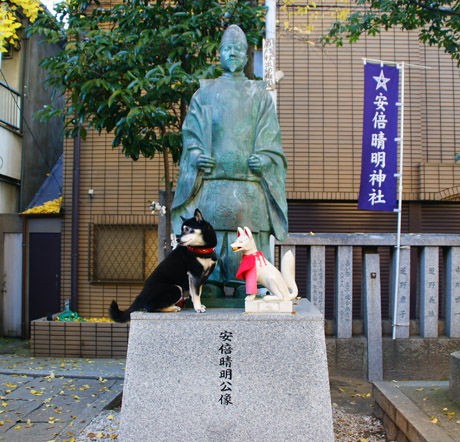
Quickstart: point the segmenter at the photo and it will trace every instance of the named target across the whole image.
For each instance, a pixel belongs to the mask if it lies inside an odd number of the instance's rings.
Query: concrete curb
[[[428,419],[426,414],[418,408],[416,404],[399,389],[397,383],[391,382],[380,381],[373,383],[373,395],[376,405],[375,412],[378,418],[382,419],[387,435],[387,439],[391,441],[397,440],[399,442],[407,441],[428,442],[456,442],[443,428],[434,424]]]

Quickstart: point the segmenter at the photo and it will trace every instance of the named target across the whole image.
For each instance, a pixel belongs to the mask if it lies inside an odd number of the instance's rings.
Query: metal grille
[[[143,282],[157,265],[158,236],[156,227],[143,225],[126,225],[90,224],[89,239],[90,246],[89,251],[89,282],[130,283]]]

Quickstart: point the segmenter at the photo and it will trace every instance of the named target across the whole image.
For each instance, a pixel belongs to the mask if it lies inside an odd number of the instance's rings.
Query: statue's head
[[[242,71],[247,62],[247,52],[248,46],[246,37],[241,28],[236,25],[230,25],[224,32],[220,45],[220,62],[222,67],[225,71],[233,73]]]

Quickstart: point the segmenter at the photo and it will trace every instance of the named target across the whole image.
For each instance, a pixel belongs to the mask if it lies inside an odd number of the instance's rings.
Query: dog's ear
[[[245,233],[247,237],[252,238],[252,234],[251,230],[247,227],[245,225],[244,229],[244,233]]]
[[[194,214],[195,219],[198,223],[199,222],[203,221],[203,218],[201,213],[199,209],[197,208],[196,207]]]
[[[182,219],[183,222],[187,221],[186,220],[186,218],[182,216],[179,217]]]

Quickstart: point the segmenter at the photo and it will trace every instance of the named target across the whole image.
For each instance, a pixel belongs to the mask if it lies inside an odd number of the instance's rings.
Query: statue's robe
[[[250,228],[259,248],[267,258],[271,256],[269,241],[270,233],[280,240],[285,238],[288,228],[285,189],[286,160],[281,146],[279,125],[274,104],[264,82],[249,80],[243,75],[225,74],[214,80],[202,80],[198,91],[194,94],[182,129],[183,145],[178,181],[172,206],[172,225],[174,233],[180,233],[181,223],[180,215],[186,218],[192,217],[195,208],[199,208],[207,221],[211,223],[217,233],[219,262],[209,280],[221,283],[236,283],[236,274],[241,256],[231,251],[229,244],[235,240],[238,226]],[[197,170],[196,161],[201,153],[211,155],[216,161],[215,167],[205,172]],[[266,160],[260,174],[253,173],[248,166],[248,158],[254,153]]]

